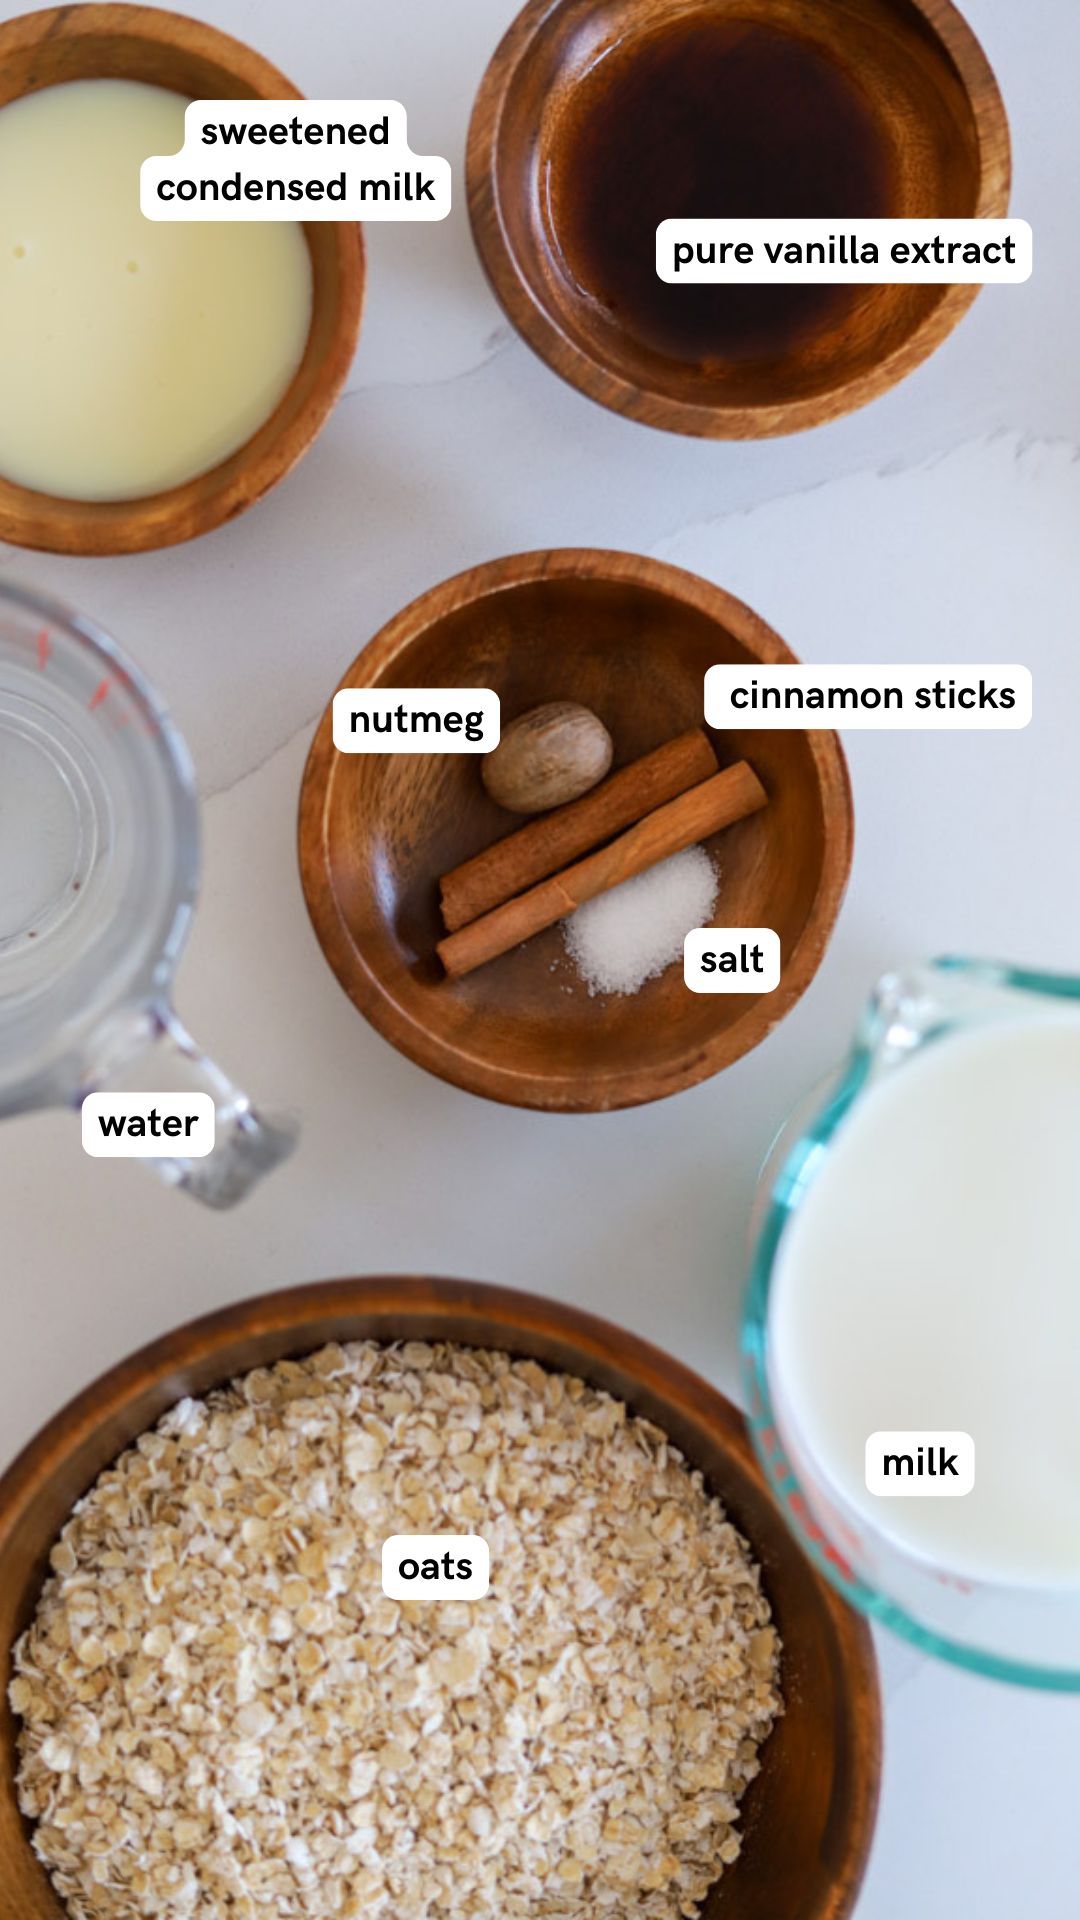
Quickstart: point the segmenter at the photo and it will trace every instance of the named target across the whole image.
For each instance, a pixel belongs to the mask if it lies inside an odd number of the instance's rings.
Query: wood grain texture
[[[695,727],[613,774],[586,795],[496,841],[483,852],[442,877],[440,884],[442,918],[448,931],[453,932],[576,859],[664,803],[717,771],[716,754],[704,730]]]
[[[910,373],[943,341],[976,297],[977,286],[860,287],[857,301],[784,354],[762,360],[710,358],[696,365],[670,358],[634,337],[581,289],[564,265],[550,223],[546,183],[567,136],[567,108],[576,88],[609,50],[680,16],[716,17],[718,11],[771,26],[809,43],[854,79],[878,119],[890,217],[1002,217],[1008,209],[1011,167],[1008,125],[1000,92],[981,47],[951,0],[530,0],[502,40],[481,83],[467,139],[467,191],[474,238],[493,290],[516,328],[553,370],[597,402],[651,426],[716,438],[762,438],[814,427],[867,403]]]
[[[242,513],[291,469],[321,429],[347,376],[359,335],[365,278],[361,227],[348,221],[303,223],[313,271],[313,317],[303,361],[274,412],[242,447],[220,464],[184,484],[137,501],[100,503],[66,500],[0,480],[0,540],[26,547],[78,555],[131,553],[168,546],[193,538]],[[47,86],[90,77],[129,79],[170,89],[192,98],[297,99],[303,96],[278,70],[240,42],[198,21],[152,7],[84,4],[33,13],[0,25],[0,106]]]
[[[869,1631],[805,1558],[766,1488],[740,1413],[713,1388],[667,1355],[609,1323],[553,1301],[461,1280],[372,1278],[346,1279],[264,1296],[195,1322],[139,1352],[88,1388],[47,1426],[0,1481],[0,1884],[3,1912],[21,1920],[66,1920],[31,1847],[14,1795],[15,1728],[6,1700],[12,1645],[33,1613],[51,1546],[72,1505],[121,1451],[184,1394],[198,1395],[256,1366],[304,1354],[333,1339],[445,1339],[530,1357],[607,1389],[668,1432],[722,1500],[758,1559],[784,1645],[782,1679],[787,1709],[762,1751],[762,1768],[743,1801],[744,1854],[705,1901],[704,1920],[845,1920],[853,1908],[873,1833],[880,1774],[880,1703]]]
[[[510,1104],[557,1111],[602,1111],[651,1101],[695,1084],[738,1059],[765,1038],[805,990],[821,961],[843,896],[853,847],[852,805],[844,755],[834,732],[742,731],[711,736],[722,766],[746,758],[764,783],[770,804],[709,844],[721,867],[718,918],[723,924],[773,927],[780,936],[784,976],[774,994],[702,995],[689,993],[676,966],[631,997],[592,999],[567,962],[558,927],[464,979],[448,983],[438,962],[440,877],[487,846],[515,823],[488,798],[471,755],[338,754],[329,705],[314,738],[302,783],[299,823],[300,871],[308,909],[325,955],[354,1004],[388,1040],[420,1065],[465,1089]],[[777,635],[741,602],[693,574],[638,555],[566,548],[501,558],[445,581],[394,617],[344,673],[342,687],[486,686],[499,693],[504,720],[552,698],[578,699],[599,715],[612,735],[620,766],[702,722],[704,673],[712,663],[791,662],[794,657]]]
[[[767,795],[748,763],[738,762],[654,810],[603,847],[438,943],[438,954],[449,976],[461,977],[559,921],[582,904],[640,874],[670,856],[702,842],[767,805]]]

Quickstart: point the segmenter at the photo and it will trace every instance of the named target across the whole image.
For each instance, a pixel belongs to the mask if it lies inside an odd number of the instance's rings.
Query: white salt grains
[[[717,900],[718,882],[714,865],[704,848],[697,845],[676,854],[582,905],[562,924],[567,952],[592,994],[630,995],[681,957],[686,933],[709,922]]]

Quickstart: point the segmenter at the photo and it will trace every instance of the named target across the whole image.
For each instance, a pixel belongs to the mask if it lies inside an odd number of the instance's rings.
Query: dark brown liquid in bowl
[[[571,280],[646,348],[685,363],[748,362],[779,358],[824,325],[834,329],[866,295],[866,288],[820,285],[670,285],[655,270],[655,229],[664,218],[820,218],[885,217],[891,210],[889,138],[856,74],[818,45],[763,23],[697,14],[616,44],[575,86],[550,172],[548,207],[556,247]]]

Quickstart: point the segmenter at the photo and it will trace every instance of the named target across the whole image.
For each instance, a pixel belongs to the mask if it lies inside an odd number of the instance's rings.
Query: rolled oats
[[[57,1890],[77,1920],[614,1920],[694,1917],[709,1886],[738,1855],[737,1806],[777,1712],[779,1644],[748,1548],[667,1437],[601,1391],[501,1353],[415,1343],[327,1347],[307,1360],[259,1370],[200,1401],[184,1400],[105,1472],[65,1525],[35,1619],[17,1646],[10,1702],[20,1721],[19,1800]],[[478,1602],[394,1603],[380,1591],[381,1541],[400,1531],[479,1532],[491,1548],[491,1590]]]

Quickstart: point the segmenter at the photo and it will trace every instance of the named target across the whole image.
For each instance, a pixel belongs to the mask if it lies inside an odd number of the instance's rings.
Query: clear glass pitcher
[[[1080,980],[962,959],[946,959],[884,978],[866,1010],[848,1058],[829,1081],[814,1092],[780,1132],[763,1169],[753,1224],[751,1273],[741,1340],[749,1417],[756,1450],[788,1522],[815,1563],[852,1604],[930,1653],[978,1673],[1041,1688],[1080,1692],[1080,1587],[1012,1585],[960,1576],[897,1543],[884,1514],[880,1530],[843,1492],[830,1468],[807,1442],[792,1409],[775,1338],[770,1340],[770,1303],[782,1238],[828,1159],[836,1135],[871,1088],[939,1040],[988,1023],[1060,1016],[1070,1006],[1080,1014]],[[1018,1350],[1016,1367],[1033,1364]]]
[[[172,979],[190,921],[200,871],[197,805],[188,753],[149,686],[109,638],[82,617],[19,589],[0,588],[0,1117],[49,1106],[78,1106],[91,1091],[209,1091],[216,1108],[215,1148],[204,1158],[165,1157],[148,1162],[161,1177],[216,1208],[231,1205],[292,1150],[294,1129],[258,1118],[249,1101],[194,1044],[169,1005]]]

